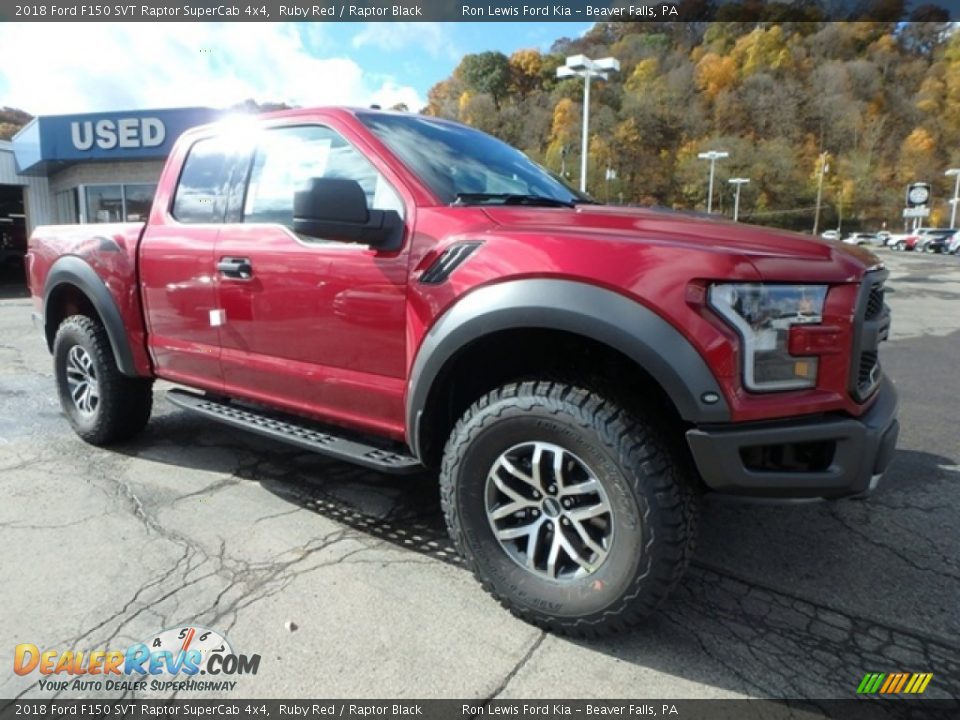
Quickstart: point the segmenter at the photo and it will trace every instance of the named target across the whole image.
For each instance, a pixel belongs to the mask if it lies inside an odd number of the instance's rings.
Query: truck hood
[[[826,241],[802,234],[665,209],[590,205],[578,205],[575,209],[527,207],[484,207],[486,215],[505,230],[512,229],[523,232],[538,231],[570,235],[615,243],[663,242],[689,246],[698,250],[737,255],[754,264],[764,277],[774,275],[788,265],[809,267],[808,263],[817,263],[823,270],[825,265],[832,265],[834,272],[857,281],[865,271],[882,264],[873,254],[859,247]]]

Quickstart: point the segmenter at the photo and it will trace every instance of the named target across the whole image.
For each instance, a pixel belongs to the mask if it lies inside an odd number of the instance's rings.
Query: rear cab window
[[[171,213],[178,222],[191,224],[222,223],[226,207],[230,176],[234,164],[235,152],[223,138],[213,137],[199,140],[192,145],[184,162],[176,189]]]

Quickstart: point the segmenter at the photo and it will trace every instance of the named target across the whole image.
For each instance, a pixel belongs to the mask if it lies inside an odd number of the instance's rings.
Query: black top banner
[[[613,718],[640,720],[814,720],[821,718],[841,720],[893,720],[900,717],[916,720],[954,720],[960,710],[960,704],[954,701],[787,700],[783,701],[749,700],[380,700],[239,700],[235,699],[159,700],[134,699],[38,700],[0,700],[0,719],[72,717],[135,720],[155,718],[186,718],[278,720],[315,719],[367,720],[385,718],[433,720],[474,720],[492,717],[522,720],[569,720],[575,718],[606,720]]]
[[[37,22],[58,21],[219,21],[431,21],[452,22],[475,21],[577,22],[616,21],[647,22],[698,22],[719,21],[742,22],[817,22],[822,21],[943,22],[960,19],[960,0],[942,0],[938,2],[911,2],[907,0],[783,0],[767,3],[750,0],[726,2],[722,0],[683,0],[679,2],[646,2],[639,0],[529,0],[251,0],[228,2],[217,0],[149,0],[133,3],[103,3],[74,0],[41,0],[37,2],[4,3],[0,11],[0,20]]]

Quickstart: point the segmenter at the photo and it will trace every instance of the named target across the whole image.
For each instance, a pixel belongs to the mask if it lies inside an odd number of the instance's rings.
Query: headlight
[[[739,333],[742,341],[744,383],[747,389],[755,391],[776,391],[815,387],[818,368],[818,357],[793,357],[787,351],[791,325],[821,323],[827,286],[818,285],[718,284],[709,287],[708,304]]]

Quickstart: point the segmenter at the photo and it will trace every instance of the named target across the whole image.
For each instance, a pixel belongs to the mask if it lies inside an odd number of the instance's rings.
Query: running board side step
[[[175,405],[213,420],[344,461],[364,466],[377,471],[395,474],[404,474],[420,472],[425,469],[416,458],[355,440],[338,436],[312,426],[308,420],[274,413],[246,406],[216,400],[179,389],[172,389],[167,392],[167,399]]]

